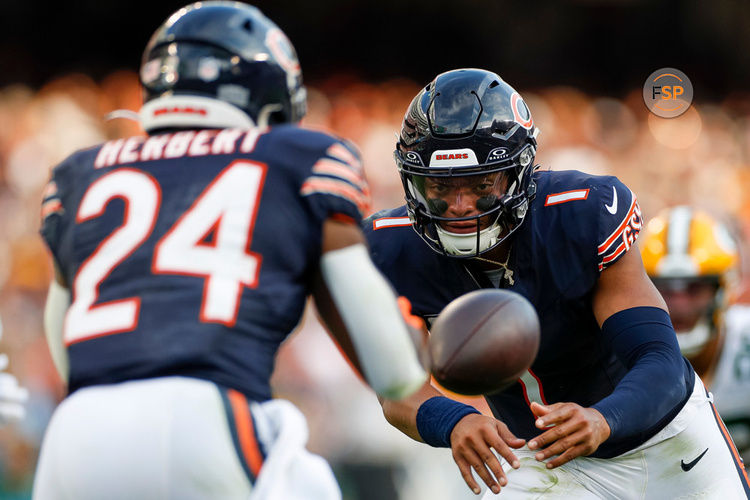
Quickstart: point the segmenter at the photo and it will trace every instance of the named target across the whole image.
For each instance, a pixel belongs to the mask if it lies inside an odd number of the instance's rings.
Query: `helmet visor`
[[[224,80],[233,72],[239,71],[238,65],[240,60],[224,49],[204,44],[180,43],[173,43],[160,46],[152,52],[148,60],[143,63],[141,70],[141,82],[148,88],[158,92],[171,89],[181,81],[190,81],[205,85],[215,82]]]
[[[475,175],[459,176],[443,176],[435,177],[412,175],[409,181],[414,198],[422,205],[424,211],[437,221],[443,229],[456,233],[476,232],[478,222],[482,230],[495,221],[501,205],[500,201],[505,191],[507,183],[507,175],[502,171]]]

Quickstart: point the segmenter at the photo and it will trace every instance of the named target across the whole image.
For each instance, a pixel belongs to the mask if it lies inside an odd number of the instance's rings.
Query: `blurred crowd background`
[[[439,72],[456,67],[480,66],[497,72],[523,94],[541,131],[537,161],[543,169],[575,169],[618,176],[637,194],[646,219],[668,206],[690,202],[725,216],[739,236],[750,237],[750,66],[744,60],[750,48],[750,7],[743,2],[593,1],[515,4],[474,0],[454,3],[381,1],[377,7],[343,2],[261,2],[257,4],[290,36],[300,55],[309,93],[309,110],[304,126],[323,128],[353,140],[362,151],[377,210],[401,204],[404,194],[391,156],[404,111],[417,90]],[[66,395],[52,364],[42,331],[42,310],[52,269],[38,232],[41,194],[51,167],[76,150],[109,139],[143,133],[136,122],[120,118],[104,119],[114,109],[139,110],[138,59],[151,31],[182,2],[160,2],[146,10],[138,1],[119,7],[89,2],[72,6],[60,2],[30,20],[35,3],[10,0],[0,22],[0,202],[0,314],[3,329],[0,351],[10,355],[10,370],[31,392],[26,421],[0,430],[0,499],[28,499],[41,437],[55,405]],[[413,443],[386,424],[375,397],[350,370],[309,310],[300,328],[282,348],[273,381],[277,396],[293,400],[308,417],[311,432],[310,449],[326,456],[334,466],[347,499],[471,499],[448,452]],[[678,67],[691,78],[695,91],[694,105],[680,118],[662,119],[647,112],[640,92],[650,72],[665,66]],[[737,300],[749,299],[746,285],[735,293]]]

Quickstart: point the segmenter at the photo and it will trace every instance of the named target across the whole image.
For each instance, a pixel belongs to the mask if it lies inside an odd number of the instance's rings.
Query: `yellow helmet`
[[[662,211],[647,223],[640,245],[643,261],[647,272],[667,303],[683,354],[692,361],[700,356],[706,357],[706,350],[717,351],[722,314],[726,306],[727,295],[737,279],[739,257],[738,246],[727,227],[716,218],[704,211],[686,206],[679,206]]]

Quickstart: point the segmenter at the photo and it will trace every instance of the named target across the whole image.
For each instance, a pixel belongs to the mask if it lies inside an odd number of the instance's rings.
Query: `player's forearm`
[[[321,273],[345,328],[345,333],[353,347],[364,377],[377,394],[384,397],[399,399],[413,394],[427,380],[427,373],[422,365],[421,353],[411,336],[409,328],[398,304],[397,299],[387,281],[373,264],[364,245],[357,244],[325,252],[321,258],[320,267]]]
[[[624,439],[648,433],[662,425],[674,415],[693,388],[687,386],[685,362],[680,353],[676,338],[667,314],[659,308],[634,308],[612,316],[615,322],[625,320],[615,333],[605,331],[613,325],[603,325],[604,335],[610,334],[614,350],[629,370],[611,394],[592,406],[604,416],[611,429],[610,439]]]
[[[424,442],[418,431],[416,419],[418,410],[423,402],[432,397],[437,396],[442,396],[442,394],[428,383],[427,383],[414,394],[409,397],[397,401],[381,398],[379,398],[386,420],[393,426],[408,436],[417,441]]]
[[[70,303],[70,293],[68,289],[64,287],[55,280],[53,280],[50,285],[44,313],[44,324],[46,337],[53,362],[62,380],[67,383],[69,368],[69,364],[67,352],[63,340],[63,324],[66,313]]]
[[[620,382],[612,394],[593,406],[604,416],[610,426],[612,439],[624,439],[649,433],[665,424],[678,412],[681,403],[687,397],[689,389],[682,379],[682,371],[673,358],[660,351],[645,353],[637,363]]]

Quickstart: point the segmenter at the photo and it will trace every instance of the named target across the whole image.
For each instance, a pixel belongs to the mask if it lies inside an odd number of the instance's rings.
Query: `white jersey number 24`
[[[264,164],[244,160],[233,162],[220,173],[155,246],[151,271],[157,274],[174,274],[200,277],[204,279],[204,290],[199,319],[203,322],[213,322],[233,326],[236,321],[243,287],[256,287],[261,257],[248,250],[266,171]],[[140,300],[137,296],[96,304],[100,285],[118,265],[131,255],[152,234],[161,203],[161,188],[153,177],[139,170],[122,168],[100,178],[90,186],[82,198],[76,218],[77,224],[101,216],[109,202],[116,198],[123,199],[126,207],[123,224],[105,238],[80,267],[73,283],[74,299],[65,319],[64,338],[66,345],[101,336],[135,330],[139,319]],[[208,245],[202,242],[211,231],[215,231],[214,244]]]

